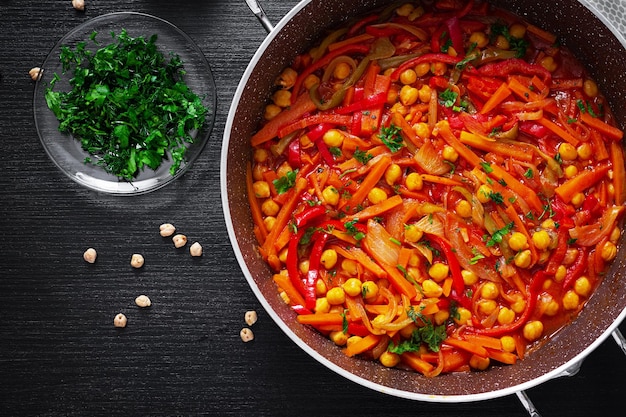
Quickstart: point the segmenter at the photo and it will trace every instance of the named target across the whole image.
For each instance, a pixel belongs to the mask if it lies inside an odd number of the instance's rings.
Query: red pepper
[[[491,328],[477,329],[468,328],[468,331],[478,334],[486,335],[494,337],[498,337],[510,332],[515,331],[522,327],[531,317],[536,307],[538,298],[541,291],[547,275],[542,271],[538,271],[533,275],[528,291],[528,295],[525,310],[516,322]]]
[[[465,293],[465,285],[461,271],[460,263],[453,252],[452,248],[446,240],[436,235],[431,235],[430,237],[442,250],[447,260],[448,264],[453,280],[452,289],[455,294],[450,297],[465,306],[469,300],[469,299]]]
[[[304,315],[313,314],[313,312],[305,307],[301,305],[291,305],[292,309],[299,315]]]
[[[298,231],[298,232],[291,235],[288,246],[287,258],[286,262],[287,270],[290,280],[294,286],[302,296],[306,296],[306,293],[304,283],[300,275],[298,264],[298,244],[305,232],[305,228]]]
[[[521,121],[519,124],[520,131],[536,138],[542,138],[549,134],[550,130],[542,125],[539,124],[533,121]]]
[[[562,262],[565,257],[567,250],[568,246],[567,242],[569,238],[569,234],[568,230],[564,227],[559,227],[557,241],[557,245],[549,259],[548,264],[545,270],[547,274],[554,275],[557,269]]]
[[[302,211],[294,215],[295,224],[298,229],[300,229],[305,226],[311,221],[325,214],[327,209],[321,205],[317,205],[315,206],[309,207]]]
[[[356,101],[351,104],[335,109],[335,113],[343,115],[356,112],[365,110],[382,105],[387,101],[387,92],[379,92],[363,99]]]
[[[288,161],[290,166],[295,169],[301,167],[302,163],[301,162],[301,153],[300,141],[297,139],[291,141],[288,147]]]
[[[364,26],[377,20],[378,20],[379,16],[377,15],[370,15],[356,22],[349,30],[347,34],[347,37],[351,37],[359,32]]]
[[[459,22],[459,18],[455,16],[449,19],[445,22],[452,45],[458,56],[464,56],[465,54],[463,43],[463,35],[461,31],[461,27]]]
[[[350,322],[349,324],[348,322],[348,333],[351,335],[359,336],[364,337],[369,335],[370,333],[366,326],[360,323],[354,323]]]
[[[329,123],[320,123],[315,127],[307,132],[307,135],[310,140],[314,142],[317,140],[322,138],[325,133],[333,127],[333,125]]]
[[[322,139],[324,134],[334,126],[329,123],[321,123],[309,131],[307,135],[311,141],[315,144],[322,157],[326,163],[330,166],[334,166],[335,162],[334,159],[327,146]]]
[[[391,80],[396,82],[399,78],[401,73],[407,69],[423,63],[441,62],[446,64],[455,65],[463,59],[459,57],[454,57],[447,54],[439,53],[428,53],[417,57],[413,58],[405,62],[396,69],[391,75]]]
[[[330,166],[334,166],[335,164],[334,158],[324,141],[320,138],[320,139],[314,141],[314,143],[318,149],[322,157],[326,163]]]
[[[532,76],[537,75],[545,84],[549,84],[552,76],[550,72],[540,65],[536,64],[532,64],[525,61],[522,59],[514,58],[512,59],[508,59],[500,62],[490,63],[484,65],[478,69],[478,72],[483,75],[497,77],[506,77],[513,74],[520,74]]]
[[[324,248],[329,236],[327,233],[316,233],[317,237],[314,241],[309,258],[309,267],[305,282],[305,291],[304,295],[306,304],[306,307],[312,310],[315,308],[316,298],[316,293],[315,291],[316,283],[319,278],[319,270],[321,262],[321,258]]]
[[[588,258],[587,253],[587,248],[578,248],[578,254],[574,262],[571,266],[567,271],[563,283],[563,288],[566,289],[570,287],[576,279],[578,279],[583,273],[586,270]]]

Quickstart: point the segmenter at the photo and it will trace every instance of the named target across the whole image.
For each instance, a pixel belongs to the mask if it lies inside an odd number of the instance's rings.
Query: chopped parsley
[[[492,173],[493,171],[493,169],[489,163],[485,162],[481,162],[480,164],[482,168],[485,173]]]
[[[449,89],[446,89],[446,90],[439,94],[439,103],[445,107],[450,108],[454,106],[458,97],[457,93]]]
[[[344,223],[347,233],[351,235],[354,239],[358,241],[362,240],[365,236],[365,233],[362,232],[358,230],[355,226],[358,221],[358,219],[354,219],[354,220]]]
[[[491,247],[502,242],[503,238],[509,233],[510,233],[514,226],[514,222],[510,222],[502,228],[495,231],[491,237],[485,235],[483,239],[486,241],[486,246]]]
[[[283,176],[273,181],[273,184],[278,194],[282,194],[288,191],[295,186],[296,178],[298,170],[293,171],[289,171]]]
[[[508,42],[511,50],[516,52],[516,57],[521,58],[525,56],[527,49],[529,45],[528,41],[522,38],[517,38],[511,35],[507,25],[501,22],[496,22],[491,26],[491,30],[490,34],[493,41],[498,35],[502,35]]]
[[[504,199],[501,193],[492,191],[490,191],[488,195],[489,199],[491,199],[494,203],[498,204],[502,204],[504,201]]]
[[[129,181],[136,177],[146,166],[155,171],[166,159],[171,159],[170,174],[175,175],[185,158],[186,145],[194,142],[194,134],[203,127],[208,111],[200,97],[193,93],[183,80],[185,72],[179,55],[170,54],[168,60],[156,46],[157,36],[132,38],[124,29],[117,36],[111,32],[112,42],[104,46],[96,41],[96,31],[91,34],[90,39],[96,50],[88,49],[86,41],[80,42],[73,48],[62,45],[60,55],[63,75],[71,71],[73,76],[69,79],[70,91],[54,91],[55,84],[62,78],[56,73],[45,91],[47,105],[59,121],[59,131],[70,134],[80,142],[83,149],[91,155],[83,162],[101,166],[106,172]]]
[[[400,133],[402,129],[392,124],[388,127],[382,127],[381,132],[378,136],[385,145],[389,148],[392,153],[398,152],[404,145],[403,139]]]
[[[353,154],[354,159],[356,159],[356,160],[364,165],[368,163],[373,157],[373,155],[365,151],[361,150],[357,147]]]
[[[443,341],[447,338],[446,325],[444,324],[437,326],[433,325],[432,321],[420,313],[414,310],[412,305],[407,311],[408,316],[418,325],[417,329],[412,332],[411,339],[403,341],[397,345],[390,341],[388,349],[391,353],[401,354],[407,352],[411,352],[418,351],[422,343],[426,344],[431,351],[438,352]]]

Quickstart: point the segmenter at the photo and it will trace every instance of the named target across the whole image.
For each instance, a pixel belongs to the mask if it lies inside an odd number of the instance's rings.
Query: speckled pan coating
[[[347,357],[331,342],[312,329],[296,324],[294,312],[279,298],[269,270],[257,253],[245,189],[245,166],[250,157],[249,138],[256,128],[276,77],[285,66],[316,39],[321,28],[337,26],[343,16],[358,14],[388,2],[381,0],[314,0],[301,3],[280,22],[260,47],[243,77],[232,104],[224,135],[222,158],[222,202],[232,244],[243,272],[253,290],[270,315],[292,340],[314,358],[336,372],[358,383],[392,395],[424,401],[453,402],[482,400],[507,395],[539,384],[570,370],[604,340],[626,315],[625,245],[621,246],[619,253],[604,282],[577,319],[541,348],[513,366],[496,367],[486,372],[450,374],[428,379],[416,373],[384,368],[376,363]],[[621,35],[615,35],[589,10],[575,0],[560,0],[548,2],[541,0],[500,0],[492,3],[514,12],[540,27],[553,31],[587,67],[606,95],[622,128],[626,127],[626,109],[625,88],[626,56]]]

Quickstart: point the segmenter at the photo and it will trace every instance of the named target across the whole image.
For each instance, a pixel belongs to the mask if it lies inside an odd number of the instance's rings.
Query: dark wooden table
[[[365,416],[527,416],[515,396],[474,403],[450,404],[423,403],[391,397],[362,387],[335,374],[298,349],[267,316],[249,288],[233,255],[225,228],[220,200],[219,160],[223,130],[230,102],[244,68],[266,34],[242,0],[192,0],[177,2],[162,0],[87,0],[86,12],[75,12],[69,0],[1,0],[0,11],[0,268],[0,415],[81,416],[265,415],[284,416],[360,415]],[[64,176],[48,158],[38,138],[33,119],[32,100],[34,84],[27,74],[30,68],[40,65],[53,45],[69,30],[95,16],[114,11],[139,11],[166,18],[193,37],[211,63],[218,89],[217,120],[209,143],[195,165],[178,181],[154,193],[130,198],[114,198],[84,189]],[[577,376],[550,381],[527,392],[544,416],[581,416],[612,415],[624,406],[626,359],[610,338],[586,360]],[[193,241],[200,241],[205,253],[200,259],[191,258],[186,249],[178,250],[158,233],[160,223],[172,222]],[[255,341],[244,345],[239,336],[246,310],[257,310],[260,320],[253,326]],[[270,19],[276,23],[297,1],[264,1]],[[147,259],[144,268],[134,271],[129,264],[130,255],[138,251]],[[139,309],[133,302],[138,294],[148,294],[154,303],[150,309]],[[95,265],[82,261],[83,251],[92,245],[99,252]],[[113,327],[113,317],[120,311],[129,318],[124,330]]]

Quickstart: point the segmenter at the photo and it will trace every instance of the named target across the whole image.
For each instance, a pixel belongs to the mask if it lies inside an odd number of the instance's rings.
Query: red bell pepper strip
[[[528,321],[534,312],[540,292],[547,276],[543,271],[538,271],[533,276],[530,283],[528,291],[528,296],[525,309],[521,316],[517,320],[512,323],[491,328],[468,328],[467,331],[473,333],[495,337],[503,336],[503,334],[518,330],[520,328]]]
[[[291,141],[288,147],[288,153],[287,151],[288,161],[290,166],[295,169],[300,168],[302,164],[301,159],[301,150],[300,141],[297,139]]]
[[[294,219],[296,227],[300,229],[308,224],[313,220],[325,214],[327,209],[321,205],[317,205],[315,206],[309,207],[302,211],[294,215]]]
[[[569,238],[569,233],[566,227],[560,226],[558,230],[557,245],[549,259],[548,264],[545,270],[547,274],[553,275],[556,273],[557,269],[562,262],[565,257],[568,247],[567,242]]]
[[[313,312],[305,307],[301,305],[291,305],[292,309],[299,315],[304,315],[313,314]]]
[[[452,288],[455,294],[455,295],[451,297],[464,306],[469,302],[469,299],[465,293],[465,285],[461,271],[460,264],[453,251],[449,243],[444,239],[436,235],[430,235],[429,237],[441,248],[445,256],[453,279]]]
[[[587,248],[578,248],[578,254],[574,262],[571,266],[567,271],[563,283],[563,288],[566,289],[570,287],[576,279],[580,277],[587,268],[588,259]]]
[[[327,233],[319,233],[314,241],[309,258],[309,266],[304,285],[305,289],[304,298],[305,296],[306,307],[312,310],[315,308],[316,298],[316,293],[315,289],[317,281],[319,278],[319,270],[321,262],[321,258],[324,248],[329,236]]]
[[[314,141],[314,143],[318,149],[319,152],[326,163],[330,166],[334,166],[335,164],[334,158],[325,142],[320,138],[320,139]]]
[[[369,330],[368,330],[366,326],[360,323],[355,323],[351,322],[349,323],[348,324],[348,334],[363,337],[367,336],[371,334]]]
[[[292,234],[289,241],[286,264],[289,277],[293,285],[303,297],[306,297],[305,285],[300,275],[298,264],[298,244],[305,232],[304,228],[293,234]]]
[[[441,53],[428,53],[406,61],[395,70],[391,75],[391,80],[396,82],[399,78],[401,73],[407,69],[423,63],[441,62],[452,65],[455,65],[463,59],[459,57],[454,57],[447,54]]]
[[[387,97],[388,93],[386,92],[378,92],[370,96],[355,102],[349,105],[338,108],[333,111],[338,114],[343,115],[365,110],[382,105],[387,101]]]
[[[455,16],[449,19],[445,22],[452,45],[458,56],[463,57],[465,54],[463,43],[463,35],[461,31],[461,27],[459,22],[459,18]]]
[[[292,98],[292,105],[296,101],[298,97],[305,78],[317,70],[327,65],[338,56],[350,54],[364,54],[370,51],[370,45],[366,44],[350,44],[332,51],[328,53],[322,58],[303,70],[298,76],[292,90],[293,91]]]
[[[351,37],[359,32],[364,26],[377,20],[378,20],[379,16],[377,15],[370,15],[356,22],[349,30],[347,34],[347,37]]]
[[[542,138],[547,136],[550,131],[544,126],[537,123],[533,121],[523,121],[519,123],[519,128],[523,133],[527,134],[536,138]]]
[[[549,84],[552,77],[551,73],[541,66],[541,65],[528,63],[522,59],[514,58],[499,62],[489,63],[484,65],[478,69],[478,72],[483,75],[495,77],[506,77],[513,74],[520,74],[532,76],[538,76],[544,84]]]

